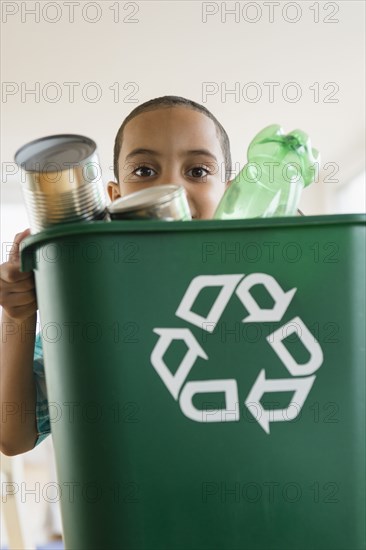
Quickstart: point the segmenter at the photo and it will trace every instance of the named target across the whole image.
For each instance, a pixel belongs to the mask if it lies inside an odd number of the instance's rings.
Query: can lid
[[[166,184],[144,189],[115,200],[108,208],[109,212],[114,213],[126,212],[136,210],[140,208],[147,208],[158,204],[162,204],[170,201],[177,197],[183,193],[183,187],[172,184]]]
[[[29,172],[54,172],[60,170],[64,170],[85,161],[96,151],[96,143],[91,139],[85,136],[70,134],[57,135],[47,136],[30,142],[21,147],[15,154],[15,162]]]

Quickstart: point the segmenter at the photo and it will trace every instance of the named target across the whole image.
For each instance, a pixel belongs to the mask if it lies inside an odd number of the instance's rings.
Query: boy
[[[133,110],[123,123],[116,136],[114,150],[114,174],[117,182],[109,182],[107,189],[111,201],[150,186],[175,183],[185,188],[193,219],[211,219],[228,183],[231,170],[230,142],[224,128],[206,108],[192,101],[177,96],[164,96],[145,103]],[[7,263],[0,265],[0,303],[3,308],[1,379],[2,425],[0,450],[6,455],[15,455],[30,450],[50,433],[50,426],[43,365],[43,359],[40,335],[35,336],[37,306],[33,273],[20,273],[19,244],[29,233],[28,229],[16,235]]]

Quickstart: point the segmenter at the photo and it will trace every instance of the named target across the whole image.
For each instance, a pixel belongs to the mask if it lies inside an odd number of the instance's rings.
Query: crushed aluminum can
[[[188,221],[192,219],[190,210],[185,191],[183,187],[171,184],[165,184],[147,188],[117,199],[111,203],[107,209],[112,220],[141,219],[139,220],[154,219],[169,221]]]

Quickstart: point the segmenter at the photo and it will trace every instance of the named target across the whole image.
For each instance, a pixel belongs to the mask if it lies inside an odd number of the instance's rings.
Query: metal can
[[[108,210],[111,220],[130,219],[155,219],[167,221],[188,221],[192,219],[190,210],[185,191],[183,187],[171,184],[165,184],[144,189],[115,200],[109,205]]]
[[[59,223],[105,219],[107,202],[102,180],[100,164],[96,150],[96,143],[88,137],[71,134],[62,134],[43,137],[26,144],[15,153],[15,162],[21,167],[25,174],[22,178],[22,189],[30,224],[31,232],[35,233]]]

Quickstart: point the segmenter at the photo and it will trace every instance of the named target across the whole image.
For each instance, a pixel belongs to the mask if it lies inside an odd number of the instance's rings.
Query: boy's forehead
[[[128,122],[124,128],[121,153],[126,154],[131,150],[135,148],[157,148],[160,146],[165,149],[167,146],[176,147],[189,147],[190,149],[209,148],[215,154],[222,155],[220,142],[217,134],[217,130],[213,121],[203,113],[186,107],[165,107],[141,113]]]

